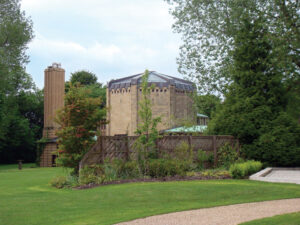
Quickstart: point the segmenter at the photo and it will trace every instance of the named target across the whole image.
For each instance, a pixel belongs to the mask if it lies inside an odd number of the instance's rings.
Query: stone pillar
[[[176,97],[175,86],[171,85],[169,86],[170,100],[170,128],[174,127],[176,124],[177,115],[176,114]]]
[[[128,135],[130,136],[135,135],[135,132],[137,128],[138,122],[138,88],[137,84],[135,85],[131,85],[130,91],[131,97],[131,120],[130,131]]]
[[[106,120],[110,122],[106,125],[106,134],[107,136],[111,136],[111,127],[110,123],[111,119],[111,107],[110,109],[111,103],[111,92],[109,88],[109,84],[108,83],[106,90],[106,106],[110,108],[107,109],[107,113]]]

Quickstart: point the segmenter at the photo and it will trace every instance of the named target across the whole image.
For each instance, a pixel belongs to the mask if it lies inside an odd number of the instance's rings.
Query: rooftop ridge
[[[149,83],[154,83],[159,85],[157,86],[161,86],[161,85],[165,86],[170,85],[175,85],[177,89],[192,90],[194,89],[194,84],[190,81],[164,74],[154,71],[149,71]],[[109,89],[123,88],[126,87],[126,88],[132,85],[137,85],[141,83],[141,76],[145,73],[139,73],[137,74],[109,81],[108,86]]]

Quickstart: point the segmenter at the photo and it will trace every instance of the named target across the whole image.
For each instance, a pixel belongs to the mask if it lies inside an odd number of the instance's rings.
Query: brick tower
[[[55,150],[57,149],[57,144],[56,142],[57,138],[55,134],[58,128],[58,124],[54,120],[57,110],[61,109],[64,105],[65,79],[65,70],[61,68],[61,65],[57,63],[53,63],[51,67],[50,65],[44,72],[44,122],[43,137],[49,140],[48,141],[45,146],[42,154],[40,160],[40,166],[45,167],[55,166],[55,162],[56,156]]]

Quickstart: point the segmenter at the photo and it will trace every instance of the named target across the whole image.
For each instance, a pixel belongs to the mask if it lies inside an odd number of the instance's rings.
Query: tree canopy
[[[242,145],[242,152],[246,158],[260,160],[269,165],[276,166],[295,166],[300,164],[300,125],[285,111],[288,104],[288,98],[285,85],[282,81],[284,75],[279,67],[273,66],[274,48],[269,42],[268,29],[271,29],[263,22],[264,18],[259,18],[255,20],[249,19],[245,14],[241,19],[241,27],[234,37],[235,48],[228,53],[232,55],[233,63],[230,69],[233,81],[228,88],[223,105],[209,124],[209,129],[211,133],[218,134],[228,134],[237,137]]]
[[[24,70],[24,66],[28,61],[28,57],[25,52],[28,42],[33,38],[32,25],[32,21],[26,17],[24,12],[20,10],[20,0],[1,0],[0,3],[0,93],[7,93],[11,91],[15,91],[21,89],[25,82],[20,82],[28,79],[28,76],[26,76]]]
[[[95,74],[94,73],[83,70],[79,71],[72,73],[71,74],[70,82],[73,84],[77,83],[77,82],[81,84],[82,85],[92,85],[97,84],[97,78]]]
[[[91,90],[87,93],[89,93],[89,97],[93,97],[96,98],[100,97],[101,99],[101,105],[103,108],[106,104],[106,86],[101,83],[100,84],[97,80],[97,76],[93,73],[88,71],[82,70],[70,74],[72,75],[71,76],[70,81],[65,82],[65,88],[66,94],[69,90],[71,84],[72,85],[80,84],[82,88]]]
[[[295,86],[299,86],[300,62],[300,56],[299,52],[300,42],[300,15],[299,10],[300,6],[300,2],[296,0],[229,0],[221,1],[199,0],[165,0],[172,5],[172,14],[176,21],[173,27],[175,31],[182,34],[184,42],[180,49],[180,55],[178,59],[179,69],[180,72],[196,82],[201,93],[207,93],[216,92],[223,94],[227,91],[227,87],[232,81],[231,73],[228,70],[233,61],[232,55],[228,53],[235,47],[234,36],[240,29],[243,25],[241,21],[242,15],[247,14],[250,21],[254,21],[260,18],[264,18],[263,22],[269,27],[267,35],[274,53],[272,60],[273,65],[280,67],[284,76],[283,79],[292,91]]]
[[[200,113],[206,115],[210,118],[212,118],[213,113],[215,112],[218,106],[220,106],[221,102],[221,99],[218,97],[214,95],[210,94],[205,94],[207,95],[197,95],[194,97],[194,101],[196,106],[197,113]]]
[[[28,61],[28,57],[26,54],[27,45],[33,37],[32,22],[20,8],[20,0],[0,0],[0,163],[16,163],[16,160],[21,159],[27,162],[34,162],[36,155],[36,141],[41,137],[43,121],[43,93],[35,87],[29,74],[25,73],[25,66]]]

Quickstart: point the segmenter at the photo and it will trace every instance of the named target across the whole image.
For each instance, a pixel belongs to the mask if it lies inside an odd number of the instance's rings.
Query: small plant
[[[67,184],[67,180],[65,176],[61,176],[53,178],[50,182],[50,185],[53,187],[60,188],[58,189],[64,188]]]
[[[202,172],[200,172],[200,175],[205,177],[214,178],[229,178],[231,177],[230,173],[227,170],[213,169],[211,170],[206,170]]]
[[[177,175],[184,176],[189,169],[189,164],[188,164],[183,161],[181,161],[173,159],[154,159],[149,161],[148,170],[148,175],[152,177],[157,177],[155,178],[162,177],[173,176]]]
[[[107,162],[109,163],[105,163],[103,164],[104,174],[104,181],[106,182],[113,181],[118,179],[118,170],[117,166],[113,163],[111,163]]]
[[[225,143],[218,151],[217,155],[218,159],[218,166],[221,167],[223,166],[228,169],[232,163],[233,164],[238,158],[238,154],[234,148],[228,143]]]
[[[249,161],[241,163],[236,163],[232,165],[231,165],[229,170],[232,177],[236,179],[241,179],[249,176],[259,171],[262,167],[262,163],[258,161],[254,161],[253,160]]]
[[[211,157],[212,156],[214,155],[211,153],[207,153],[204,151],[203,150],[199,149],[197,153],[197,161],[196,159],[197,165],[197,169],[201,170],[205,168],[205,162],[210,163],[212,163],[209,161]]]
[[[89,167],[87,166],[81,169],[80,168],[79,177],[79,183],[80,185],[93,184],[99,184],[103,182],[105,176],[104,175],[104,170],[101,165],[95,165],[91,167]]]
[[[78,186],[78,177],[69,175],[67,176],[59,176],[54,178],[50,181],[50,185],[53,187],[60,188],[58,189],[65,188],[69,188]]]
[[[135,161],[122,161],[118,163],[118,177],[125,179],[128,178],[135,178],[140,177],[140,173],[138,163]]]
[[[177,161],[178,160],[184,161],[192,163],[193,159],[193,149],[189,144],[184,141],[182,141],[179,145],[178,144],[174,150],[174,157]]]

